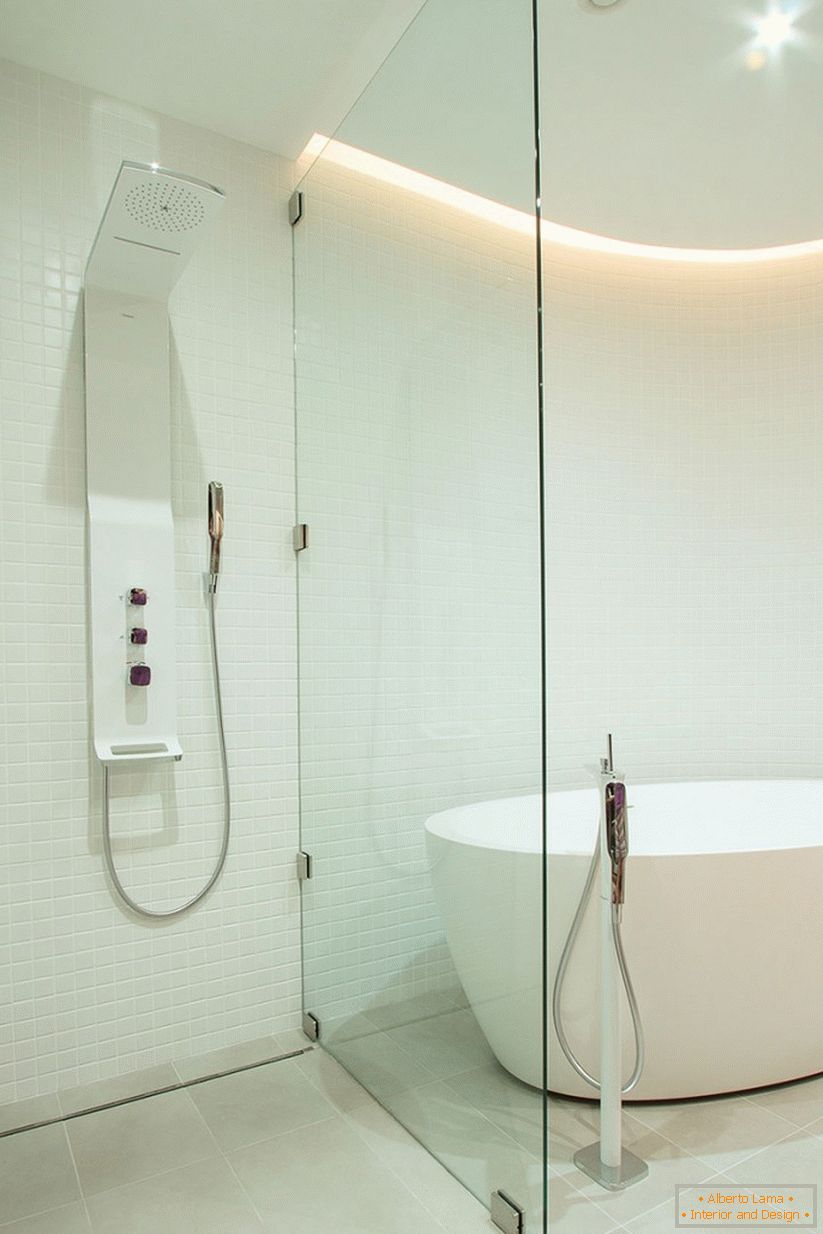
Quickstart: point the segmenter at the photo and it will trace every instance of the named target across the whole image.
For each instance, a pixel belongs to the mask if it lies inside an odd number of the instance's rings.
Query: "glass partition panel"
[[[637,1184],[611,1192],[576,1153],[598,1134],[593,1090],[568,1062],[553,1023],[549,1038],[549,1168],[627,1234],[669,1234],[685,1226],[749,1225],[769,1212],[733,1198],[747,1190],[784,1192],[767,1219],[777,1224],[815,1224],[809,1184],[823,1184],[820,1093],[823,1056],[821,849],[823,652],[820,613],[823,441],[820,414],[823,231],[818,192],[823,6],[788,2],[720,5],[711,0],[540,0],[541,193],[545,420],[549,992],[553,991],[598,832],[591,772],[612,732],[615,764],[625,778],[629,823],[621,938],[645,1036],[644,1067],[623,1108],[623,1145],[649,1167]],[[572,956],[557,1016],[572,1052],[593,1077],[604,1077],[599,1022],[616,956],[609,933],[598,934],[593,903]],[[622,1020],[622,1082],[635,1067],[635,1035],[627,1001],[619,989],[610,1031]],[[722,973],[755,973],[745,998],[716,981]],[[551,1230],[583,1228],[552,1205]]]
[[[305,1008],[319,1025],[319,1042],[486,1205],[498,1190],[526,1212],[526,1230],[544,1229],[543,917],[541,626],[532,12],[529,0],[430,0],[335,135],[318,134],[307,151],[299,221],[294,226],[297,381],[298,520],[309,528],[299,563],[302,840],[313,875],[303,883]]]

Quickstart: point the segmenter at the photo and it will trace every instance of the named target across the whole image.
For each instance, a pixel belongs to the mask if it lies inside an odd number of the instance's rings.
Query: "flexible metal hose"
[[[554,1027],[564,1055],[578,1076],[599,1093],[600,1087],[599,1081],[585,1069],[575,1055],[569,1043],[563,1026],[561,1002],[563,985],[573,949],[577,940],[592,892],[600,860],[600,831],[590,865],[586,883],[562,953],[553,989],[552,1012]],[[622,932],[617,906],[612,905],[612,937],[619,968],[629,1005],[635,1038],[636,1050],[635,1066],[628,1081],[622,1088],[622,1093],[626,1095],[635,1088],[641,1077],[645,1061],[645,1046],[642,1022],[636,996],[629,972],[622,940]]]
[[[216,865],[208,881],[200,891],[180,907],[165,911],[147,909],[135,901],[124,888],[116,869],[113,856],[111,834],[109,768],[104,764],[103,773],[103,850],[106,867],[116,892],[129,909],[137,915],[144,918],[166,920],[180,917],[202,901],[218,881],[226,862],[231,832],[231,814],[230,787],[226,746],[215,614],[216,576],[211,574],[208,587],[210,637],[215,703],[223,783],[224,821],[221,848]]]

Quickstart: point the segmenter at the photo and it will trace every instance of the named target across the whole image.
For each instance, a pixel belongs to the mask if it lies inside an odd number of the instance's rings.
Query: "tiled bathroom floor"
[[[0,1140],[0,1231],[11,1234],[293,1234],[302,1229],[329,1234],[491,1234],[487,1211],[328,1054],[319,1050]],[[625,1193],[607,1194],[580,1174],[570,1160],[577,1147],[596,1139],[596,1110],[588,1104],[554,1100],[551,1107],[550,1228],[554,1234],[667,1234],[675,1229],[672,1202],[675,1182],[748,1183],[781,1179],[823,1184],[823,1078],[743,1097],[690,1103],[632,1107],[626,1116],[627,1142],[650,1163],[650,1178]],[[335,1047],[402,1120],[483,1196],[499,1185],[529,1205],[534,1231],[540,1190],[540,1101],[537,1093],[514,1080],[492,1060],[464,1008],[395,1029],[379,1028],[357,1041]]]
[[[550,1099],[550,1228],[553,1234],[669,1234],[674,1232],[674,1184],[702,1183],[815,1182],[823,1189],[823,1077],[747,1095],[690,1102],[626,1106],[624,1126],[626,1145],[650,1163],[649,1178],[622,1193],[607,1193],[574,1167],[574,1152],[598,1139],[598,1111],[593,1103]],[[542,1104],[539,1094],[510,1075],[495,1061],[469,1008],[429,997],[414,1021],[412,1006],[381,1008],[359,1017],[330,1044],[335,1054],[445,1165],[482,1197],[500,1187],[538,1216],[542,1145]]]
[[[307,1054],[0,1139],[0,1229],[6,1234],[295,1234],[301,1230],[324,1234],[487,1234],[491,1228],[485,1210],[336,1063],[319,1049]]]

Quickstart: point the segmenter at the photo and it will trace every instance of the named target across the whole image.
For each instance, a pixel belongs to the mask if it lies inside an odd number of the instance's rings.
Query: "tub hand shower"
[[[644,1065],[644,1042],[642,1022],[625,955],[622,938],[622,908],[625,897],[625,869],[628,856],[628,833],[626,789],[621,777],[614,771],[612,737],[609,733],[607,758],[601,759],[596,775],[599,789],[600,815],[598,835],[585,886],[561,955],[553,991],[552,1013],[555,1030],[564,1055],[577,1074],[600,1094],[601,1140],[575,1153],[574,1164],[608,1190],[620,1190],[648,1176],[648,1165],[622,1146],[622,1098],[638,1084]],[[597,1080],[580,1064],[567,1038],[562,1021],[562,992],[567,969],[594,887],[598,866],[600,870],[601,1023],[600,1034],[601,1080]],[[629,1004],[636,1044],[636,1064],[625,1086],[621,1081],[622,1047],[620,1011],[620,986],[622,981]]]

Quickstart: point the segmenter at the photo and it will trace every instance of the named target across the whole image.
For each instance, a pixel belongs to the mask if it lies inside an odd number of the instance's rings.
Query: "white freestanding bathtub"
[[[646,1033],[646,1069],[631,1099],[664,1099],[735,1091],[791,1080],[823,1071],[823,780],[659,783],[628,788],[630,844],[623,934]],[[490,1046],[504,1067],[530,1085],[542,1086],[541,975],[541,797],[525,796],[470,805],[436,814],[426,822],[427,843],[436,898],[457,972]],[[549,1001],[559,958],[584,883],[597,829],[598,799],[595,788],[548,794],[548,921]],[[580,1060],[598,1074],[598,964],[594,896],[572,958],[563,999],[565,1030]],[[552,1028],[549,1032],[549,1089],[560,1094],[594,1096],[568,1065]],[[624,1005],[624,1064],[627,1077],[633,1064],[633,1036]]]

